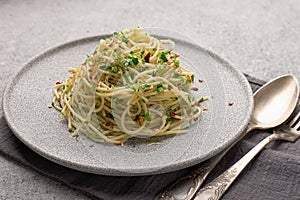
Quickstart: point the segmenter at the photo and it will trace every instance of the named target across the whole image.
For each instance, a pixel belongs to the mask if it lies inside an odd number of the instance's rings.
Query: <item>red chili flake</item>
[[[110,126],[110,122],[106,122],[105,125],[106,126]]]
[[[148,64],[149,62],[150,56],[150,52],[148,52],[146,56],[145,55],[144,59]]]
[[[172,116],[175,116],[177,114],[173,111],[172,110],[169,114]]]
[[[200,90],[196,87],[192,87],[194,88],[191,88],[191,90],[196,91]]]
[[[200,107],[202,105],[198,102],[197,101],[196,106]]]
[[[232,102],[229,102],[228,105],[231,106],[235,103]]]
[[[63,82],[58,82],[60,81],[56,82],[56,84],[61,84]]]
[[[139,116],[138,119],[139,124],[141,127],[143,123],[143,119],[144,120],[142,116]]]
[[[207,111],[209,109],[205,107],[205,108],[202,109],[205,111]]]
[[[112,118],[112,114],[108,113],[106,113],[106,117],[111,118]]]
[[[202,83],[204,80],[198,79],[198,82]]]

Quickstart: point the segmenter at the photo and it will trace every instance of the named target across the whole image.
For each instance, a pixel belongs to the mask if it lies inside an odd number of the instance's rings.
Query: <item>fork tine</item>
[[[297,115],[294,117],[293,118],[289,123],[289,124],[292,128],[296,126],[297,124],[300,125],[300,119],[299,122],[298,119],[300,118],[300,110]],[[298,121],[298,123],[296,123],[297,121]]]

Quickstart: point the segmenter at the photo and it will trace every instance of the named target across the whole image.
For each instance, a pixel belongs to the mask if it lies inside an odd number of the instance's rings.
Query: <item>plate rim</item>
[[[211,50],[202,46],[195,42],[191,41],[195,46],[208,54],[219,62],[223,63],[228,68],[236,73],[242,81],[241,84],[245,87],[249,106],[243,124],[239,129],[237,134],[229,140],[227,140],[216,150],[209,153],[201,159],[202,161],[196,158],[178,162],[163,167],[159,166],[145,168],[145,167],[130,169],[132,168],[120,169],[112,168],[96,167],[91,171],[91,166],[87,166],[81,163],[75,162],[69,160],[67,161],[56,156],[47,154],[47,152],[42,151],[34,145],[28,142],[18,133],[17,129],[14,125],[13,120],[10,119],[9,106],[10,92],[16,80],[33,65],[31,65],[39,59],[42,59],[46,56],[62,48],[65,48],[73,44],[84,43],[84,41],[88,41],[110,36],[112,34],[106,33],[99,34],[75,39],[55,45],[39,53],[32,57],[26,62],[22,66],[9,80],[5,87],[2,99],[4,117],[7,124],[16,137],[24,144],[39,155],[62,166],[81,171],[90,173],[106,175],[129,176],[139,176],[159,174],[178,170],[189,167],[202,162],[217,154],[222,151],[236,140],[237,140],[242,133],[246,128],[250,120],[254,105],[253,93],[250,84],[244,74],[239,69],[235,68],[233,64],[223,57]],[[163,30],[172,31],[168,29]],[[172,167],[172,170],[169,168]]]

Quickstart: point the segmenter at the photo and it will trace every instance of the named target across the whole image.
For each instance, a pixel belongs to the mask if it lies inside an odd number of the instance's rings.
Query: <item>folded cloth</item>
[[[63,183],[71,188],[79,190],[88,196],[92,199],[101,199],[105,200],[112,199],[116,200],[120,199],[125,200],[141,200],[154,199],[155,195],[162,189],[177,179],[191,172],[196,166],[191,167],[173,172],[164,174],[148,176],[132,177],[122,177],[97,175],[81,172],[58,165],[40,156],[34,152],[17,139],[10,130],[3,117],[0,120],[0,153],[18,162],[23,164],[56,181]],[[271,144],[250,163],[223,197],[224,200],[229,199],[241,199],[245,200],[250,199],[261,199],[265,200],[270,199],[300,199],[300,139],[294,143],[283,142],[279,141]],[[210,181],[230,166],[239,159],[250,149],[261,140],[270,134],[272,130],[266,131],[259,131],[257,130],[250,133],[232,149],[228,153],[214,169],[206,182]],[[265,82],[247,75],[246,76],[254,92],[265,83]]]

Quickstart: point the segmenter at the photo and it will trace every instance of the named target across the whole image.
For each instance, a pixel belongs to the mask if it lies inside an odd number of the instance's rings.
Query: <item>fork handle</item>
[[[278,139],[277,135],[273,134],[269,136],[268,136],[253,148],[237,162],[232,166],[215,179],[203,188],[199,190],[194,199],[195,200],[206,200],[210,199],[212,200],[216,200],[220,199],[222,195],[226,192],[229,187],[242,171],[248,164],[266,145],[272,141]]]

